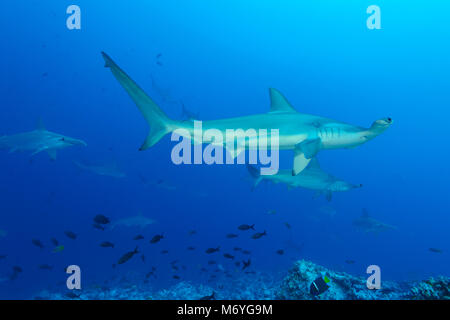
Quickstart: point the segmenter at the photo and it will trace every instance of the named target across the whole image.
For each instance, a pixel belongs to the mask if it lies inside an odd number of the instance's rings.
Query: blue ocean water
[[[27,299],[45,288],[65,290],[65,267],[72,264],[81,266],[83,284],[89,285],[131,272],[146,274],[154,265],[158,277],[150,282],[156,288],[168,288],[178,281],[173,275],[195,282],[207,282],[207,276],[199,271],[213,258],[226,269],[235,270],[235,265],[221,255],[239,246],[250,251],[251,269],[282,277],[296,259],[304,259],[351,274],[365,276],[367,265],[379,264],[384,279],[404,281],[438,275],[449,276],[450,255],[448,182],[450,177],[446,136],[449,115],[450,27],[446,21],[449,4],[443,1],[283,1],[116,1],[58,1],[6,0],[0,12],[1,43],[0,136],[34,130],[41,118],[48,130],[86,141],[87,147],[76,146],[59,151],[55,162],[44,152],[31,157],[30,153],[0,153],[0,230],[6,231],[0,240],[0,272],[0,299]],[[363,184],[363,188],[335,194],[331,202],[305,189],[288,190],[284,185],[260,184],[254,191],[245,165],[173,165],[170,155],[174,144],[168,135],[147,151],[138,150],[147,135],[148,126],[137,108],[104,65],[100,52],[106,51],[173,119],[181,118],[181,102],[203,120],[236,117],[269,111],[268,87],[278,88],[297,110],[367,127],[376,119],[391,116],[395,123],[383,134],[358,148],[321,151],[318,156],[323,169],[349,182]],[[141,214],[157,222],[144,229],[120,227],[103,231],[92,228],[92,218],[100,213],[115,221]],[[351,222],[361,215],[363,207],[378,220],[397,228],[375,235],[357,231]],[[107,177],[78,169],[72,161],[87,163],[114,163],[127,174],[125,178]],[[68,30],[66,8],[74,3],[81,8],[81,30]],[[368,30],[366,7],[374,4],[381,8],[381,30]],[[236,229],[241,224],[254,224],[257,231],[267,230],[267,236],[255,240]],[[137,256],[121,266],[111,267],[123,254],[137,247],[146,257],[145,263]],[[291,169],[293,151],[282,151],[280,167]],[[52,236],[65,246],[63,252],[53,253]],[[14,265],[24,269],[16,280],[8,280]],[[187,270],[173,271],[169,262],[177,259]],[[163,232],[165,239],[151,246],[148,239]],[[204,253],[205,249],[220,246],[221,252],[213,257]],[[75,241],[63,234],[69,229],[79,235]],[[114,249],[98,246],[103,240],[115,243]],[[43,250],[33,245],[32,239],[42,240]],[[141,243],[132,238],[141,232],[145,238]],[[52,271],[39,269],[43,263],[53,266]],[[239,233],[239,238],[226,239],[227,233]],[[245,260],[249,257],[236,254],[235,260]],[[438,248],[442,253],[431,252],[428,248]],[[197,247],[195,251],[185,250],[189,246]]]

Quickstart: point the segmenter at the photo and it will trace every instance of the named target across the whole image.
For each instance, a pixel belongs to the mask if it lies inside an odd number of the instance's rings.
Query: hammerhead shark
[[[366,209],[363,209],[362,215],[358,218],[353,221],[353,225],[359,229],[367,233],[373,233],[377,234],[380,232],[397,229],[395,226],[389,225],[381,222],[371,217]]]
[[[275,184],[280,183],[286,184],[290,189],[299,187],[316,191],[317,196],[318,195],[324,194],[327,200],[331,201],[333,192],[342,192],[361,187],[363,186],[361,184],[355,185],[339,179],[329,174],[322,170],[317,159],[313,158],[305,169],[297,175],[293,176],[290,170],[281,170],[277,173],[273,175],[261,175],[256,167],[247,164],[247,168],[250,174],[254,179],[254,184],[253,188],[257,186],[262,180],[274,182]]]
[[[108,164],[102,165],[93,165],[82,163],[77,161],[73,161],[74,165],[83,170],[91,172],[97,174],[97,175],[108,176],[116,178],[122,178],[126,177],[126,174],[119,169],[115,163]]]
[[[292,174],[296,175],[302,171],[317,154],[322,149],[352,148],[363,144],[384,132],[394,122],[390,117],[376,120],[369,129],[318,116],[297,112],[288,101],[278,90],[272,88],[269,90],[270,96],[270,111],[266,113],[225,119],[203,121],[202,125],[205,130],[212,129],[218,130],[225,136],[226,130],[243,130],[254,129],[279,130],[279,142],[278,149],[283,150],[294,150],[294,161]],[[169,118],[147,94],[104,52],[102,52],[105,64],[135,103],[150,126],[150,131],[140,150],[145,150],[153,146],[165,135],[178,129],[182,129],[190,139],[194,135],[194,121],[179,121]],[[235,156],[241,152],[249,149],[255,143],[249,139],[242,139],[241,144],[237,147]],[[212,137],[210,141],[203,139],[202,143],[212,143]],[[257,133],[256,140],[262,138]]]
[[[87,145],[84,141],[72,138],[53,132],[47,131],[41,121],[40,121],[37,129],[29,132],[20,133],[13,135],[0,137],[0,149],[8,149],[12,152],[32,151],[32,156],[45,150],[53,161],[56,159],[56,154],[57,150],[76,145],[83,146]]]

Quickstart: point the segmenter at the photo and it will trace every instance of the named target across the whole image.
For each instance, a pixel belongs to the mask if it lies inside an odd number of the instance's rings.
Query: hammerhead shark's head
[[[122,178],[126,177],[126,174],[119,169],[115,163],[108,164],[102,165],[92,165],[83,163],[76,161],[72,162],[79,168],[83,170],[87,171],[100,175],[104,176],[108,176],[116,178]]]
[[[372,139],[385,131],[393,122],[391,118],[385,118],[375,121],[369,129],[318,116],[297,112],[282,94],[275,89],[270,89],[271,106],[268,113],[226,119],[203,121],[202,126],[204,130],[213,129],[218,130],[225,136],[226,130],[266,129],[269,133],[273,129],[279,129],[279,150],[294,150],[294,162],[292,174],[296,175],[302,171],[319,151],[325,149],[352,148],[360,145]],[[143,90],[106,54],[102,53],[105,63],[105,67],[109,68],[115,77],[138,107],[150,126],[150,132],[140,150],[144,150],[154,145],[165,135],[178,129],[188,133],[190,139],[194,134],[194,123],[190,121],[177,121],[169,118]],[[242,145],[238,145],[235,156],[255,144],[253,140],[250,145],[250,139],[243,139]],[[210,143],[213,141],[203,140],[203,143]]]
[[[363,212],[361,216],[353,221],[353,225],[363,231],[367,233],[375,233],[375,234],[386,231],[396,229],[396,227],[394,226],[383,223],[375,219],[370,216],[369,215],[366,209],[363,209]]]
[[[329,174],[322,170],[317,159],[313,158],[305,169],[297,175],[293,176],[290,170],[281,170],[277,173],[273,175],[261,175],[256,167],[247,164],[247,168],[249,172],[254,179],[254,188],[260,181],[270,181],[274,183],[281,183],[286,184],[290,188],[295,188],[300,187],[316,191],[317,195],[324,194],[327,200],[331,201],[333,192],[341,192],[348,191],[352,189],[362,187],[362,185],[355,185],[339,179]]]
[[[76,145],[83,146],[87,145],[84,141],[68,137],[57,133],[51,132],[46,130],[42,123],[39,123],[37,129],[29,132],[20,133],[13,135],[0,137],[0,149],[8,149],[12,152],[17,152],[30,151],[34,155],[43,151],[46,151],[52,160],[56,159],[56,151],[68,147]]]

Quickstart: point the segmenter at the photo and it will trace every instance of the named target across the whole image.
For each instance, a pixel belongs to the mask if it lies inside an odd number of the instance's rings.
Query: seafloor
[[[196,300],[210,296],[214,292],[215,299],[232,300],[309,300],[313,299],[326,300],[411,300],[450,299],[450,277],[439,277],[421,281],[407,282],[383,281],[380,290],[369,290],[366,285],[366,278],[356,277],[346,273],[333,271],[306,260],[298,260],[283,279],[275,281],[270,275],[255,272],[245,273],[238,277],[225,277],[207,285],[194,283],[189,281],[181,281],[168,289],[160,290],[152,290],[150,281],[122,280],[110,285],[92,285],[73,292],[65,291],[60,292],[42,291],[36,294],[32,299],[57,299],[110,300]],[[319,275],[325,275],[331,280],[328,290],[317,296],[310,295],[310,285]]]

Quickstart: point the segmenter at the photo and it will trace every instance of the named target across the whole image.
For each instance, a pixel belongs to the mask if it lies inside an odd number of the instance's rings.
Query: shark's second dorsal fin
[[[271,88],[269,89],[271,104],[270,109],[270,113],[295,113],[297,112],[287,100],[277,89]]]
[[[43,121],[42,118],[39,118],[37,122],[37,130],[40,130],[45,131],[46,129]]]

